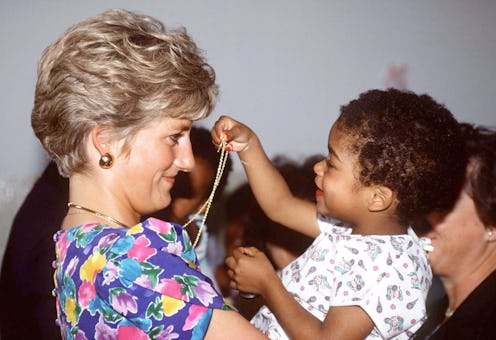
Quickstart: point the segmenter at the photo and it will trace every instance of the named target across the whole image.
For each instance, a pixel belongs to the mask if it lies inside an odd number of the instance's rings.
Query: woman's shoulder
[[[173,242],[182,241],[185,235],[187,235],[181,225],[170,222],[163,221],[155,218],[149,218],[129,228],[116,228],[105,224],[95,223],[89,223],[57,231],[54,236],[54,241],[57,242],[64,238],[70,241],[76,241],[78,245],[87,245],[93,242],[98,241],[102,238],[112,236],[112,239],[123,238],[129,237],[134,238],[156,236],[160,239],[168,243]]]
[[[78,313],[80,326],[89,332],[90,338],[101,322],[102,316],[107,321],[106,330],[110,332],[121,332],[131,324],[138,327],[133,331],[151,334],[161,332],[166,324],[168,331],[174,330],[173,336],[191,338],[192,333],[205,332],[211,317],[213,309],[227,309],[221,295],[214,289],[213,284],[187,259],[190,242],[184,242],[183,228],[178,225],[154,219],[148,219],[130,228],[113,228],[96,224],[79,226],[58,233],[56,269],[56,293],[59,297],[61,313],[67,316],[60,320],[75,318],[73,310]],[[68,310],[68,301],[77,307]],[[194,250],[191,251],[194,260]]]
[[[91,278],[90,282],[100,281],[102,287],[109,285],[109,280],[114,281],[118,278],[121,282],[133,283],[158,293],[164,294],[167,287],[172,291],[167,294],[178,299],[182,298],[185,289],[171,289],[178,285],[177,280],[187,288],[191,285],[201,287],[205,291],[201,294],[191,294],[191,300],[200,299],[205,294],[210,302],[218,294],[212,290],[210,280],[198,270],[198,265],[194,250],[182,227],[179,225],[151,218],[129,228],[113,228],[96,224],[90,225],[85,225],[65,230],[57,234],[57,256],[56,265],[64,271],[74,265],[76,270],[69,270],[70,273],[90,272],[85,277]]]
[[[117,228],[102,224],[94,223],[86,224],[59,231],[53,236],[59,253],[63,255],[70,253],[82,257],[86,257],[97,252],[115,260],[125,257],[134,257],[141,260],[159,253],[168,253],[175,255],[192,264],[196,263],[196,257],[188,235],[180,225],[153,218],[149,218],[129,228]]]

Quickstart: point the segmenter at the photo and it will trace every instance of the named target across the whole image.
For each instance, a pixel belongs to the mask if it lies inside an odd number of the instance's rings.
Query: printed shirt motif
[[[54,236],[56,248],[55,272],[54,276],[57,305],[58,321],[64,339],[203,339],[210,321],[213,309],[230,309],[209,279],[198,270],[196,256],[189,237],[181,226],[156,219],[150,218],[130,228],[114,228],[98,224],[88,224],[57,232]]]
[[[420,245],[419,240],[410,227],[406,235],[351,235],[352,229],[319,217],[320,234],[305,252],[281,271],[281,280],[286,288],[302,306],[323,322],[331,306],[360,306],[374,322],[374,329],[367,339],[387,338],[408,339],[421,325],[426,317],[425,300],[432,281],[432,273],[425,254]],[[269,309],[264,305],[250,322],[272,339],[287,339],[287,336]]]

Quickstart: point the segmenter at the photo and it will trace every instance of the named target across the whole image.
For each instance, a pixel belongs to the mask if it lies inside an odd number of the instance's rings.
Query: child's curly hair
[[[361,94],[358,98],[341,108],[341,113],[336,122],[336,127],[350,136],[352,151],[358,158],[360,182],[365,185],[377,184],[386,186],[395,192],[398,200],[397,217],[401,223],[415,225],[418,220],[432,211],[450,209],[455,202],[462,185],[467,158],[459,124],[445,107],[435,101],[428,95],[419,95],[394,89],[386,90],[371,90]]]

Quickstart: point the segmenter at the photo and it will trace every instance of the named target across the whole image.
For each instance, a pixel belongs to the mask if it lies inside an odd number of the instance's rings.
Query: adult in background
[[[426,234],[431,242],[428,258],[433,271],[440,279],[447,295],[433,304],[428,314],[428,319],[416,334],[416,339],[493,339],[496,335],[495,325],[496,321],[496,131],[463,123],[470,159],[466,172],[466,182],[452,211],[431,214],[428,219],[433,229]]]
[[[60,228],[60,224],[67,212],[67,203],[69,186],[67,178],[61,177],[54,162],[50,162],[36,182],[17,212],[12,224],[7,245],[3,259],[0,283],[0,306],[0,338],[5,340],[14,339],[60,339],[60,331],[54,322],[56,313],[54,299],[51,293],[53,289],[53,272],[52,263],[54,259],[54,248],[53,235]]]
[[[258,204],[247,181],[239,186],[227,196],[225,206],[226,223],[225,228],[225,256],[231,256],[236,248],[240,246],[255,246],[265,252],[275,269],[280,270],[297,257],[312,243],[312,239],[298,232],[290,230],[279,224],[270,220]],[[323,159],[322,155],[315,154],[306,158],[301,162],[289,158],[283,155],[277,155],[271,160],[287,182],[291,191],[296,196],[315,203],[315,184],[312,176],[314,162]],[[264,303],[263,298],[259,296],[247,299],[245,294],[229,287],[229,279],[226,264],[221,264],[216,268],[215,276],[225,298],[238,309],[245,318],[250,319]]]
[[[207,117],[213,109],[218,91],[213,70],[206,62],[198,48],[184,29],[167,30],[161,22],[151,17],[123,10],[109,10],[80,22],[68,29],[62,37],[44,51],[39,64],[32,120],[33,130],[48,155],[56,162],[61,175],[69,178],[69,209],[55,238],[55,291],[58,320],[63,338],[114,338],[137,339],[160,338],[258,338],[262,337],[243,317],[229,308],[210,280],[199,269],[196,255],[186,231],[179,225],[152,218],[141,220],[143,216],[167,207],[171,200],[170,191],[178,173],[192,171],[194,163],[189,134],[193,121]]]

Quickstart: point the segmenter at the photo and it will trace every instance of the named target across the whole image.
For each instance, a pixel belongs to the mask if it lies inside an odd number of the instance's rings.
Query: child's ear
[[[389,188],[385,186],[379,185],[375,185],[372,189],[372,195],[369,203],[368,210],[374,212],[378,212],[386,210],[393,204],[394,200],[394,192]]]

